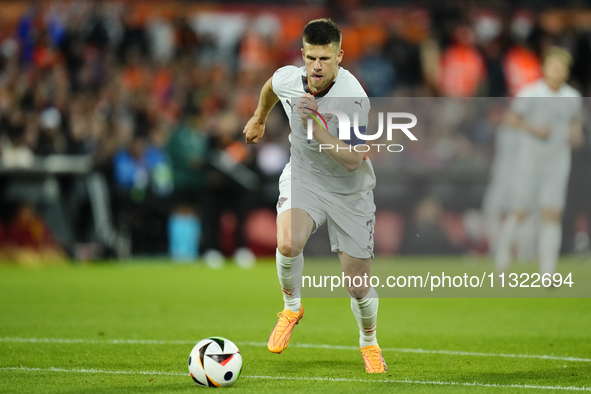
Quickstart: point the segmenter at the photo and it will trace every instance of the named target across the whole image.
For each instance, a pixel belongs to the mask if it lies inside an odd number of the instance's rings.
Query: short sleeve
[[[290,78],[297,69],[298,68],[294,66],[290,65],[286,66],[280,68],[273,74],[271,84],[272,82],[272,88],[274,93],[278,96],[284,96],[286,91],[286,86],[289,82]]]
[[[532,90],[529,88],[523,88],[517,93],[515,97],[512,101],[510,106],[511,110],[517,114],[522,117],[529,112],[530,107],[533,100],[532,95]]]

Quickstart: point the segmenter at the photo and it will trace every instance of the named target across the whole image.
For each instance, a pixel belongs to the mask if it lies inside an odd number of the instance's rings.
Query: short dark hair
[[[338,26],[332,21],[329,19],[323,18],[310,21],[305,27],[303,33],[303,42],[313,45],[320,45],[337,44],[335,45],[340,48],[342,35]]]

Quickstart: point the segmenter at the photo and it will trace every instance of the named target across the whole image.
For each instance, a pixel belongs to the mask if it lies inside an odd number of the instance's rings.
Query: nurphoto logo
[[[357,140],[374,141],[380,138],[384,131],[384,112],[378,112],[378,131],[374,134],[368,136],[365,132],[365,126],[362,126],[360,131],[358,112],[354,112],[353,127],[351,127],[351,123],[349,117],[345,112],[334,109],[324,109],[322,114],[310,108],[305,108],[313,113],[309,115],[324,129],[328,129],[328,124],[323,115],[331,114],[336,116],[339,124],[338,131],[338,137],[340,140],[347,141],[351,140],[351,132],[352,130]],[[413,128],[417,123],[417,119],[415,115],[405,112],[386,112],[387,123],[386,128],[386,137],[388,141],[392,141],[393,131],[398,130],[402,131],[411,140],[416,141],[417,139],[409,129]],[[368,152],[374,147],[379,153],[380,147],[384,147],[390,152],[402,152],[403,146],[399,144],[366,144],[353,145],[345,148],[328,144],[319,144],[319,150],[337,149],[337,150],[349,150],[353,149],[357,152]],[[312,119],[308,119],[307,126],[307,137],[309,141],[313,138],[313,124]],[[411,121],[407,123],[394,123],[394,119],[401,119],[402,117]]]

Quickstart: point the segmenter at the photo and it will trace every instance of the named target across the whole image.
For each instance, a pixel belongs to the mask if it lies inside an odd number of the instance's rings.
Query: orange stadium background
[[[256,107],[261,86],[278,67],[299,62],[302,26],[311,19],[329,16],[340,24],[343,34],[344,66],[357,75],[371,97],[512,97],[520,87],[541,77],[541,57],[551,45],[560,45],[570,50],[575,60],[570,83],[586,98],[591,90],[591,7],[566,8],[547,2],[534,8],[506,2],[467,2],[460,8],[453,1],[389,6],[352,0],[333,1],[317,5],[221,4],[180,1],[0,1],[0,81],[1,151],[0,182],[2,213],[0,220],[0,261],[18,261],[25,264],[57,257],[76,261],[137,256],[196,256],[212,249],[230,257],[238,248],[247,248],[259,256],[274,256],[276,185],[280,172],[288,157],[288,126],[277,109],[270,117],[264,142],[255,147],[244,145],[240,131]],[[427,132],[420,143],[400,158],[396,184],[377,197],[376,253],[382,255],[409,254],[487,254],[488,244],[481,207],[488,179],[500,109],[494,106],[478,128]],[[591,143],[588,137],[585,146],[575,152],[564,222],[563,253],[585,253],[590,250],[591,192],[584,181],[591,158]],[[329,253],[323,232],[306,247],[310,254]],[[422,226],[432,229],[433,239],[418,246],[412,236]],[[178,252],[172,244],[187,242],[189,236],[194,251]],[[376,156],[376,173],[390,174]]]

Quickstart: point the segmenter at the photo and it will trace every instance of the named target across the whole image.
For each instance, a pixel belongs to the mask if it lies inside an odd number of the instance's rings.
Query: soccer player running
[[[337,118],[325,113],[323,117],[328,123],[311,121],[319,113],[332,109],[344,112],[352,120],[357,112],[360,133],[365,134],[369,109],[369,101],[365,92],[357,80],[351,73],[340,66],[344,52],[341,48],[341,32],[337,25],[327,18],[310,21],[304,28],[302,56],[305,63],[303,67],[288,66],[280,68],[263,86],[258,106],[243,132],[247,143],[258,143],[263,136],[267,117],[273,106],[280,101],[290,122],[291,157],[279,180],[280,197],[277,206],[277,241],[276,262],[279,280],[283,292],[284,310],[278,314],[279,319],[268,340],[268,349],[275,354],[287,349],[293,328],[302,319],[304,312],[300,295],[300,286],[304,263],[303,250],[308,238],[318,227],[327,222],[332,252],[337,252],[345,276],[351,277],[369,275],[373,253],[373,229],[375,221],[375,208],[372,191],[375,185],[375,175],[371,163],[363,153],[357,152],[350,146],[366,143],[359,138],[343,141],[337,138]],[[379,300],[375,289],[364,284],[358,288],[344,280],[351,298],[351,308],[359,326],[361,352],[367,373],[381,373],[388,370],[375,336]],[[313,126],[312,139],[308,139],[307,127],[310,120]],[[320,145],[340,148],[319,150]]]
[[[566,191],[571,162],[571,148],[581,145],[583,141],[581,113],[582,107],[582,99],[579,93],[566,83],[572,59],[567,51],[558,47],[553,47],[548,50],[543,63],[543,78],[525,87],[518,93],[504,119],[504,124],[520,130],[521,138],[513,188],[511,213],[504,220],[499,237],[495,259],[496,268],[498,272],[506,271],[511,261],[511,251],[514,238],[520,231],[520,227],[533,207],[541,209],[542,222],[538,237],[538,255],[540,266],[540,274],[553,274],[556,268],[561,242],[561,219],[566,197]]]

